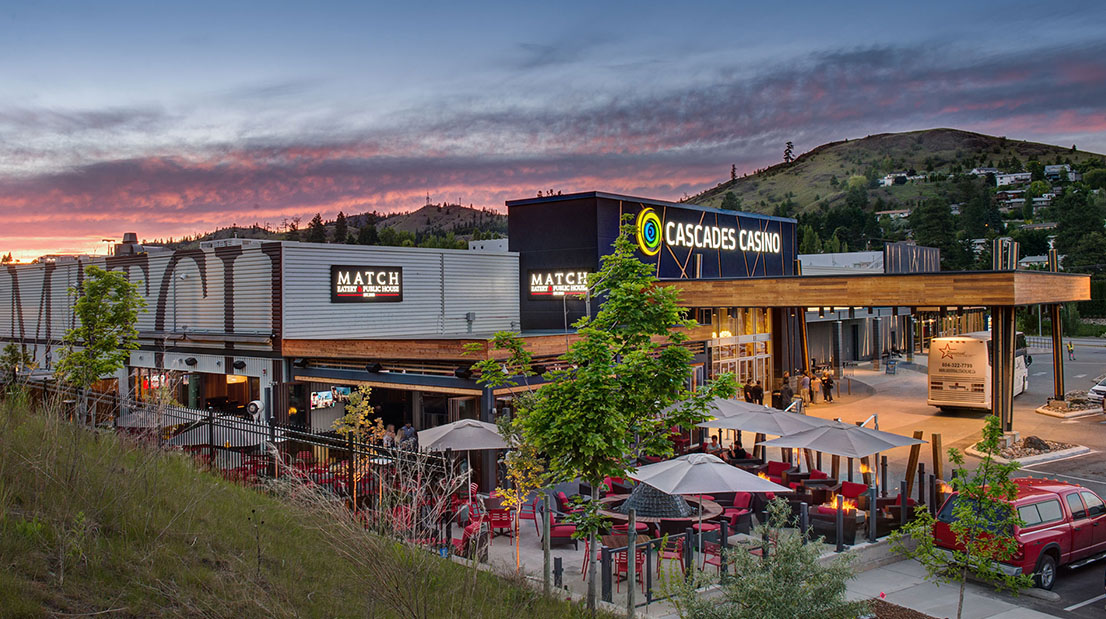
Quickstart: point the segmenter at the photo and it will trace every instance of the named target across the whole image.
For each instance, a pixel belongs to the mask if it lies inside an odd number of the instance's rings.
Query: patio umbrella
[[[696,495],[725,492],[749,492],[764,493],[773,492],[788,493],[789,489],[730,465],[712,454],[692,453],[670,460],[641,467],[628,474],[629,477],[669,494]],[[701,553],[702,539],[702,505],[700,501],[699,506],[700,532],[699,540]]]
[[[726,417],[744,413],[774,413],[781,412],[777,409],[762,405],[741,400],[736,400],[721,398],[716,398],[708,404],[707,413],[712,414],[716,417]],[[681,406],[686,402],[682,401],[674,404],[664,409],[664,413],[669,413]]]
[[[893,448],[924,443],[927,441],[837,421],[828,421],[820,426],[782,436],[776,439],[760,442],[759,445],[785,448],[804,448],[840,456],[854,458],[861,458]]]
[[[502,449],[510,447],[499,432],[497,427],[493,424],[472,419],[461,419],[461,420],[418,432],[419,447],[434,450],[443,450],[466,451],[467,474],[471,477],[471,465],[469,459],[469,452],[473,450]],[[471,481],[469,487],[469,499],[472,500]]]
[[[777,436],[784,436],[820,427],[832,422],[815,417],[794,413],[787,413],[773,409],[768,409],[776,412],[746,412],[720,417],[697,424],[698,427],[724,429],[730,429]]]

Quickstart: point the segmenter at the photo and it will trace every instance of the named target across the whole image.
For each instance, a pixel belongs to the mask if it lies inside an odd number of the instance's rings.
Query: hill
[[[544,597],[526,586],[373,536],[338,501],[319,499],[333,506],[330,512],[232,483],[200,470],[188,456],[137,444],[114,434],[81,429],[54,412],[32,411],[26,401],[0,400],[0,604],[0,617],[88,616],[319,617],[395,616],[466,617],[584,617],[583,607]]]
[[[801,155],[790,163],[783,163],[723,183],[683,201],[708,206],[720,207],[728,192],[733,192],[740,210],[793,216],[821,205],[833,206],[845,200],[849,178],[862,175],[869,188],[869,197],[875,206],[890,209],[906,207],[928,197],[943,197],[942,187],[932,182],[917,180],[901,185],[878,187],[877,180],[887,174],[912,171],[924,176],[953,175],[970,171],[973,167],[996,167],[1002,172],[1021,172],[1029,161],[1035,160],[1044,164],[1069,163],[1075,165],[1093,162],[1106,167],[1106,156],[1045,144],[1021,141],[952,129],[943,128],[901,133],[878,134],[859,139],[828,143]]]
[[[491,210],[444,203],[426,205],[414,211],[385,214],[370,212],[345,215],[347,235],[358,239],[362,229],[371,226],[376,232],[360,240],[375,239],[364,244],[425,245],[439,247],[464,245],[465,241],[475,238],[493,238],[507,235],[506,215]],[[204,241],[234,238],[273,240],[306,240],[307,224],[297,217],[286,221],[278,228],[265,225],[233,226],[179,239],[142,239],[143,244],[161,245],[174,249],[195,249]],[[334,237],[338,220],[323,220],[327,240],[339,243]],[[377,236],[384,228],[391,229],[394,234]]]

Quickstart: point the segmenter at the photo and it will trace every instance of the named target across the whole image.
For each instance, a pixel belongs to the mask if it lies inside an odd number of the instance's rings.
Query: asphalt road
[[[922,371],[902,370],[892,377],[856,372],[856,380],[867,380],[873,389],[856,388],[852,396],[842,395],[836,404],[815,404],[807,412],[825,418],[839,418],[849,422],[862,421],[878,412],[880,429],[906,435],[921,429],[928,441],[934,433],[940,434],[944,448],[954,447],[963,449],[976,441],[986,413],[943,413],[925,403],[927,382],[923,366]],[[1034,435],[1047,439],[1091,447],[1092,453],[1070,459],[1026,467],[1023,471],[1028,475],[1058,479],[1086,486],[1106,498],[1106,417],[1101,414],[1070,420],[1052,418],[1035,412],[1053,393],[1051,353],[1034,350],[1032,354],[1034,362],[1029,369],[1029,390],[1014,399],[1014,429],[1023,437]],[[1074,570],[1062,569],[1054,589],[1061,597],[1060,602],[1048,602],[1022,595],[1014,603],[1061,617],[1101,619],[1106,616],[1106,598],[1078,606],[1103,595],[1106,560]],[[1106,340],[1085,341],[1075,340],[1077,360],[1069,362],[1065,351],[1064,373],[1066,390],[1089,388],[1097,377],[1106,373]],[[895,487],[904,476],[910,449],[901,448],[888,453],[890,486]],[[930,473],[933,469],[933,456],[929,445],[924,445],[920,458]]]

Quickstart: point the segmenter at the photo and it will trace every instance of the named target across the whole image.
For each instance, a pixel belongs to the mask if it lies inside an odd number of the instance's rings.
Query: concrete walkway
[[[955,617],[959,592],[957,584],[944,584],[940,586],[925,580],[925,569],[918,563],[912,560],[905,560],[859,574],[848,586],[849,598],[854,599],[864,599],[879,598],[883,593],[886,601],[927,614],[939,619]],[[970,582],[966,587],[963,617],[967,619],[1018,619],[1049,618],[1053,616],[1011,603],[1008,596],[1000,597],[994,590]]]

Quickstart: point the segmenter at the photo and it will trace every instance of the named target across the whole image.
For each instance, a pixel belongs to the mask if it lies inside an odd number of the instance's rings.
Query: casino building
[[[56,256],[0,269],[0,347],[12,341],[28,349],[46,373],[56,364],[63,334],[73,325],[73,298],[66,291],[80,285],[88,264],[123,272],[136,283],[149,308],[139,318],[140,349],[133,352],[127,366],[103,384],[123,395],[144,399],[155,389],[168,389],[186,406],[235,412],[260,399],[270,420],[326,430],[343,411],[345,396],[358,385],[368,385],[386,423],[424,428],[463,418],[486,418],[511,406],[511,390],[481,387],[471,369],[472,362],[491,354],[486,340],[497,331],[520,331],[539,366],[553,367],[574,336],[570,325],[581,316],[594,313],[603,300],[578,296],[588,273],[596,271],[624,221],[635,226],[638,255],[665,285],[677,287],[696,324],[686,345],[695,353],[694,383],[726,371],[776,389],[784,372],[807,368],[811,357],[806,325],[813,315],[878,307],[887,321],[873,337],[887,341],[891,324],[905,347],[919,312],[985,308],[1013,333],[1013,306],[1089,299],[1089,277],[1003,269],[992,272],[934,273],[931,250],[902,244],[886,250],[883,273],[800,275],[795,220],[597,192],[508,201],[508,250],[448,250],[229,239],[204,243],[197,249],[172,251],[139,245],[131,234],[108,257]],[[818,353],[840,371],[846,345],[839,341]]]

